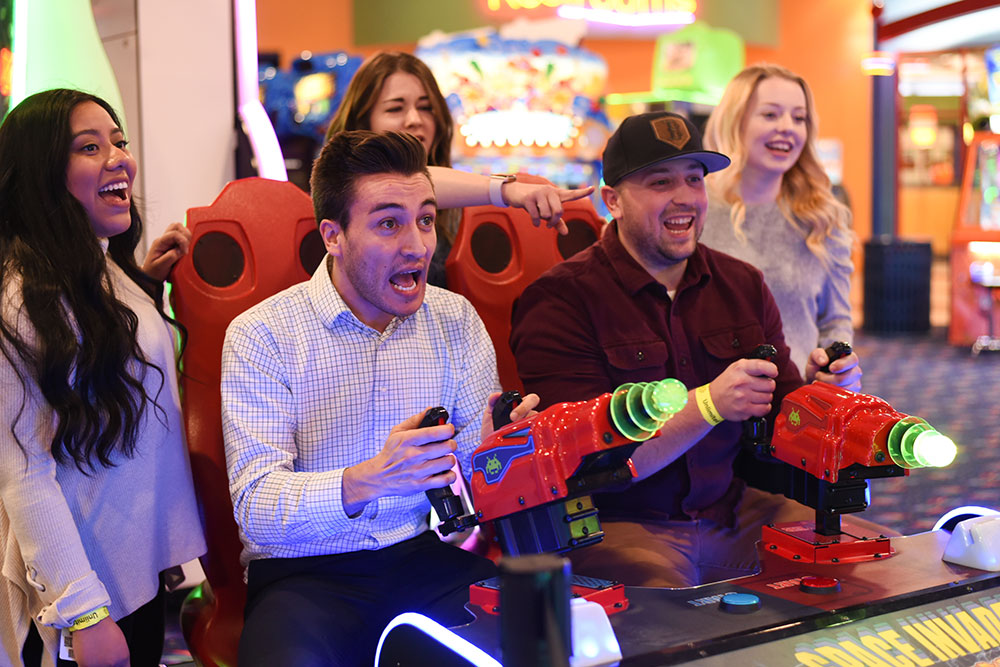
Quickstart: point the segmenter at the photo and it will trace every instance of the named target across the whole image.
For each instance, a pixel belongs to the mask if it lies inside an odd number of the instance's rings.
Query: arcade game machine
[[[1000,351],[1000,230],[1000,138],[999,115],[989,116],[990,131],[979,131],[973,135],[966,152],[962,176],[959,208],[952,237],[950,254],[952,291],[949,342],[956,345],[972,345],[973,355],[985,350]],[[984,51],[987,77],[987,95],[992,111],[1000,113],[1000,45]]]
[[[986,131],[975,134],[972,142],[967,151],[963,174],[959,209],[951,244],[951,269],[952,291],[949,342],[956,345],[972,345],[973,353],[977,354],[982,350],[1000,350],[1000,231],[1000,136]]]
[[[745,66],[745,47],[743,39],[732,30],[713,27],[702,21],[696,21],[677,30],[657,36],[651,75],[650,90],[610,94],[606,98],[606,110],[616,124],[634,113],[637,105],[641,105],[647,110],[652,110],[659,106],[686,115],[698,126],[703,128],[711,109],[718,104],[728,82]]]
[[[920,418],[901,413],[879,398],[815,382],[786,396],[769,438],[750,440],[759,453],[787,464],[792,482],[785,494],[817,510],[815,521],[765,526],[758,551],[761,572],[752,576],[685,589],[626,587],[611,582],[573,578],[571,612],[569,657],[554,649],[565,643],[546,629],[524,640],[542,638],[536,660],[500,650],[517,644],[507,635],[512,623],[505,620],[504,587],[485,581],[472,587],[468,608],[475,618],[469,624],[448,630],[411,614],[398,617],[383,633],[377,665],[438,665],[663,665],[674,664],[833,667],[897,667],[917,665],[995,665],[1000,658],[1000,516],[980,516],[914,536],[890,538],[866,532],[841,516],[868,508],[868,479],[905,476],[922,467],[949,465],[958,451],[953,443]],[[474,453],[473,492],[477,514],[459,518],[455,524],[494,519],[506,554],[562,552],[600,540],[600,524],[587,493],[628,481],[628,460],[635,448],[686,402],[686,391],[667,381],[627,385],[590,401],[558,404],[533,417],[500,428]],[[567,612],[549,598],[541,598],[546,626],[556,627]],[[576,610],[596,608],[607,617],[603,624]]]
[[[579,47],[552,41],[532,41],[505,39],[495,32],[422,40],[414,53],[430,67],[448,103],[456,125],[452,154],[454,168],[479,173],[532,173],[563,187],[600,186],[600,153],[611,131],[600,104],[607,76],[607,66],[600,56]],[[594,205],[603,214],[603,204],[595,192]]]
[[[327,129],[339,105],[350,81],[362,63],[362,58],[341,52],[318,54],[303,52],[285,72],[270,64],[259,67],[259,80],[262,102],[275,130],[284,156],[289,179],[305,191],[309,192],[309,178],[313,160],[322,147]]]

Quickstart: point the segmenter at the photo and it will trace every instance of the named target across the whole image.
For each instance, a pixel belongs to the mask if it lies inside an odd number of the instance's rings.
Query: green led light
[[[895,424],[888,435],[887,445],[890,456],[894,463],[904,468],[941,467],[949,465],[955,458],[957,449],[953,441],[936,431],[924,420],[917,417],[906,417]]]
[[[643,392],[643,401],[646,409],[663,423],[686,406],[688,398],[687,389],[682,382],[673,378],[668,378],[657,382],[648,384]]]
[[[638,427],[628,414],[627,399],[628,392],[633,385],[627,382],[616,389],[610,401],[610,407],[612,423],[621,434],[634,441],[642,441],[648,439],[653,434]]]
[[[626,383],[616,389],[610,401],[611,420],[618,431],[626,437],[634,441],[645,441],[687,403],[687,391],[683,384],[671,377],[662,381],[647,383]]]
[[[907,461],[902,452],[902,439],[905,434],[912,426],[926,422],[918,417],[904,417],[894,425],[889,433],[887,441],[887,447],[892,461],[897,465],[904,468],[911,468],[916,466]]]
[[[626,404],[627,412],[633,424],[645,431],[651,432],[659,429],[659,423],[655,417],[646,409],[644,398],[644,390],[652,385],[646,383],[638,383],[631,385],[626,396]]]
[[[927,467],[944,467],[950,465],[954,460],[957,454],[957,447],[951,439],[933,430],[921,432],[915,439],[913,445],[913,453],[917,460]]]
[[[912,425],[903,435],[900,447],[901,455],[911,468],[924,467],[914,453],[914,445],[918,436],[925,432],[934,430],[928,424],[922,423]]]

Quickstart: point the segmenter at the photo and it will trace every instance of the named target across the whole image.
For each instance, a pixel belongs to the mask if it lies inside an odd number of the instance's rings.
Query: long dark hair
[[[112,468],[115,451],[131,458],[147,403],[153,403],[161,420],[162,412],[141,381],[147,372],[158,372],[162,391],[165,373],[146,359],[137,342],[138,317],[112,291],[105,255],[84,208],[65,186],[72,138],[70,121],[73,110],[81,103],[92,102],[102,107],[120,128],[118,117],[107,101],[76,90],[56,89],[29,96],[13,109],[0,127],[0,288],[5,299],[20,300],[19,312],[5,311],[0,319],[0,349],[19,375],[24,390],[20,411],[9,429],[23,450],[24,446],[14,429],[28,402],[28,382],[35,382],[56,416],[56,429],[49,449],[59,464],[72,460],[81,471],[94,470],[95,463]],[[162,286],[139,269],[133,255],[142,235],[142,222],[133,201],[130,228],[109,240],[108,256],[153,299],[162,314]],[[30,330],[15,320],[27,316]]]
[[[427,164],[431,166],[451,167],[450,156],[454,124],[446,102],[431,71],[425,63],[413,55],[402,52],[379,52],[365,61],[355,74],[329,127],[326,137],[327,142],[336,134],[343,131],[370,130],[370,114],[387,78],[397,72],[409,73],[420,80],[427,94],[433,113],[435,128],[435,137],[427,157]]]

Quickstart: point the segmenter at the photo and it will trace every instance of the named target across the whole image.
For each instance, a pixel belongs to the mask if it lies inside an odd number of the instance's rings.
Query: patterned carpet
[[[952,438],[958,446],[958,458],[948,468],[914,470],[909,477],[870,481],[872,506],[864,513],[865,517],[906,534],[928,531],[944,513],[959,506],[969,504],[1000,508],[1000,353],[984,352],[973,358],[968,347],[959,348],[947,345],[945,329],[932,329],[929,334],[880,335],[858,332],[854,343],[864,368],[863,391],[884,398],[898,411],[924,418],[936,429]]]

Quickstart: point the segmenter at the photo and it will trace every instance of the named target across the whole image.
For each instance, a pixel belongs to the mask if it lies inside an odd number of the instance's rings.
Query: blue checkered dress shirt
[[[456,429],[457,459],[467,475],[470,470],[469,457],[479,442],[481,419],[489,393],[498,389],[494,348],[479,317],[465,297],[428,285],[424,303],[412,317],[393,319],[382,334],[358,321],[335,289],[323,261],[310,280],[294,286],[266,300],[234,319],[226,333],[222,365],[223,423],[231,496],[244,547],[242,562],[263,558],[286,558],[379,549],[413,537],[427,529],[429,504],[424,493],[381,498],[368,504],[359,516],[349,519],[343,507],[341,489],[344,469],[377,455],[393,426],[434,405],[445,406]]]

